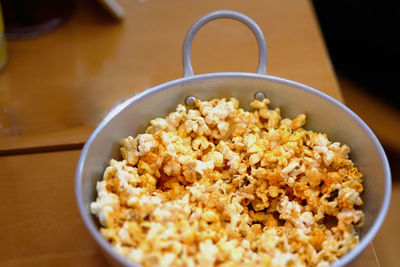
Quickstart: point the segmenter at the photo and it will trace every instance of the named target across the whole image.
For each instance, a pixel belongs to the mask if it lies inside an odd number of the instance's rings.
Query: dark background
[[[399,90],[398,80],[400,68],[399,66],[400,58],[400,42],[399,33],[400,3],[397,1],[370,1],[354,0],[348,1],[340,0],[335,1],[313,0],[314,7],[334,66],[337,73],[344,75],[357,82],[367,90],[376,96],[383,99],[400,108],[398,101],[399,97],[395,94]]]

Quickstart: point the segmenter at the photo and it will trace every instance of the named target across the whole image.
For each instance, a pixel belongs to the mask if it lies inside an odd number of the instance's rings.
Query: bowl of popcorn
[[[256,23],[243,14],[228,10],[218,10],[203,16],[188,30],[183,47],[184,77],[149,89],[133,97],[111,110],[94,131],[83,148],[76,170],[76,197],[80,213],[86,226],[111,264],[122,266],[344,266],[354,261],[369,244],[381,226],[388,208],[391,189],[391,177],[388,162],[381,145],[373,133],[360,118],[340,102],[317,90],[296,82],[266,74],[266,47],[263,35]],[[243,73],[229,72],[194,75],[191,65],[190,50],[193,37],[203,25],[217,18],[235,19],[249,27],[256,37],[259,49],[257,73]]]

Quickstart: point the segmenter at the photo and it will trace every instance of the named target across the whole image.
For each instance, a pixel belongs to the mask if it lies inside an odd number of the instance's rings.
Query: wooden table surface
[[[7,40],[9,56],[8,66],[0,72],[0,156],[0,193],[2,200],[0,207],[0,266],[7,266],[76,266],[102,266],[106,264],[96,245],[84,227],[77,210],[74,198],[74,174],[81,147],[95,126],[108,110],[119,102],[145,89],[182,76],[181,47],[186,31],[195,20],[206,13],[218,9],[233,9],[244,13],[257,22],[266,37],[268,49],[268,73],[307,84],[342,101],[340,92],[311,3],[306,0],[284,1],[264,0],[245,1],[239,0],[193,0],[139,1],[125,0],[120,2],[127,14],[123,23],[114,23],[94,1],[77,1],[76,9],[65,25],[44,36],[29,40]],[[254,72],[257,64],[257,49],[255,39],[246,27],[235,21],[219,20],[206,25],[196,36],[192,51],[192,60],[195,73],[230,71]],[[379,266],[371,244],[360,258],[358,266]]]
[[[216,9],[233,9],[244,13],[257,22],[264,33],[268,48],[267,73],[307,84],[340,99],[340,93],[311,4],[306,0],[289,1],[257,0],[246,1],[238,0],[213,0],[197,1],[193,0],[139,1],[126,0],[120,1],[126,12],[126,19],[120,24],[113,22],[94,1],[77,1],[77,8],[67,23],[49,34],[31,40],[8,40],[9,63],[0,74],[0,153],[7,154],[18,152],[35,151],[52,148],[74,146],[84,143],[90,133],[107,111],[121,101],[147,88],[182,77],[181,49],[185,34],[193,22],[201,16]],[[192,60],[195,73],[234,71],[255,72],[257,63],[257,48],[255,38],[245,26],[233,20],[218,20],[206,25],[196,36],[192,51]]]

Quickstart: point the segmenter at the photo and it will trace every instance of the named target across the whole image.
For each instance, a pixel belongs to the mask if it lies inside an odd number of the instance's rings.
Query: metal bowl
[[[391,192],[391,177],[389,165],[383,149],[377,138],[367,125],[354,113],[340,102],[321,92],[308,86],[296,82],[266,74],[266,47],[263,35],[256,23],[246,16],[238,12],[226,10],[218,10],[205,15],[192,25],[186,36],[183,47],[184,78],[168,82],[149,89],[127,100],[112,110],[101,122],[94,131],[83,148],[77,167],[75,181],[76,199],[81,216],[90,233],[100,246],[109,262],[115,265],[134,266],[129,260],[118,254],[100,234],[97,219],[92,216],[89,210],[89,205],[97,197],[96,182],[102,179],[102,175],[111,158],[119,158],[120,139],[143,132],[149,121],[157,117],[164,117],[171,112],[189,96],[205,99],[228,97],[236,97],[244,109],[250,109],[249,104],[257,93],[262,92],[270,99],[272,104],[281,108],[284,117],[293,117],[300,113],[306,113],[308,118],[306,128],[327,133],[329,139],[349,145],[351,149],[350,157],[365,177],[363,198],[364,202],[365,223],[360,232],[360,243],[351,251],[332,266],[344,266],[354,261],[373,239],[383,222],[388,209]],[[190,58],[191,43],[196,33],[206,23],[217,18],[228,18],[240,21],[249,27],[256,36],[259,52],[257,73],[228,72],[193,75]]]

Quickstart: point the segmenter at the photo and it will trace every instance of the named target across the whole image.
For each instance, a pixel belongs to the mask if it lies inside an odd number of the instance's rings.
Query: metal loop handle
[[[196,21],[191,27],[187,33],[183,45],[183,52],[182,56],[183,62],[183,71],[184,77],[188,77],[194,75],[191,63],[191,48],[194,37],[200,28],[205,24],[213,20],[221,18],[227,18],[237,20],[244,24],[252,31],[256,38],[258,46],[258,53],[259,51],[257,73],[266,75],[267,49],[266,44],[263,33],[257,24],[251,19],[245,15],[241,13],[235,11],[229,10],[218,10],[213,12],[212,12],[205,15]]]

